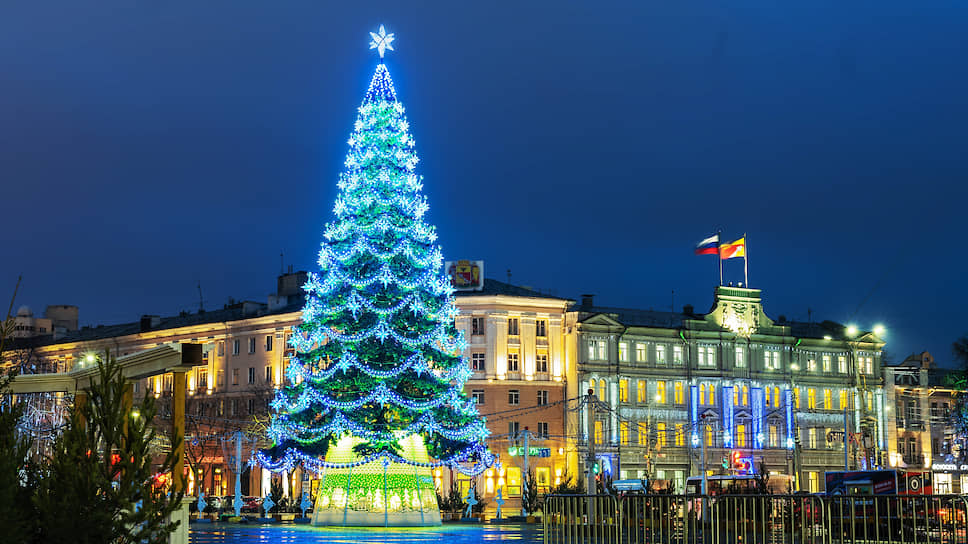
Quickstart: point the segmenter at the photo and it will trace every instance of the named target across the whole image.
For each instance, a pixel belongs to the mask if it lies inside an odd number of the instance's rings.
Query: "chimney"
[[[147,332],[151,330],[156,326],[160,325],[161,320],[160,316],[152,315],[143,315],[140,319],[140,332]]]
[[[594,306],[593,301],[594,294],[585,294],[581,295],[582,301],[580,306],[584,309],[589,309]]]
[[[282,297],[299,296],[304,294],[303,286],[308,280],[308,273],[305,271],[292,272],[291,267],[288,273],[281,275],[277,278],[277,296]]]
[[[692,305],[685,305],[684,304],[682,314],[690,316],[694,315],[694,306]]]

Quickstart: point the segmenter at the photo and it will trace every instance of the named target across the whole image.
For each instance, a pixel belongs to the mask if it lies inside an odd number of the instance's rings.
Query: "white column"
[[[561,381],[564,373],[563,364],[562,341],[562,326],[559,319],[548,319],[548,352],[551,376],[555,381]]]
[[[530,381],[534,379],[535,371],[536,341],[536,325],[534,316],[520,317],[520,355],[524,379]]]

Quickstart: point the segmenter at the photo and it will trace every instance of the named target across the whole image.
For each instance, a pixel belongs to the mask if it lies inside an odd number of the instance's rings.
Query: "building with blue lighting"
[[[748,470],[768,473],[773,490],[823,491],[824,471],[845,469],[845,427],[847,448],[846,462],[850,469],[880,467],[887,451],[881,352],[884,342],[874,334],[829,321],[805,323],[767,317],[758,289],[718,286],[709,313],[697,313],[688,305],[681,313],[596,306],[588,295],[566,315],[565,340],[568,397],[578,397],[591,390],[601,402],[594,410],[594,429],[587,424],[587,403],[572,413],[567,427],[578,439],[569,467],[584,472],[589,439],[594,439],[596,454],[611,466],[613,479],[647,478],[657,486],[681,491],[686,477],[700,474],[703,465],[708,474],[734,474]]]

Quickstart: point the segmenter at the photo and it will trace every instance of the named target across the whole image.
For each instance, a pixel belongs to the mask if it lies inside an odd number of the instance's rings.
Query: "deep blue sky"
[[[141,314],[197,310],[199,280],[210,310],[232,297],[263,300],[274,288],[281,250],[295,268],[313,268],[324,222],[329,220],[348,135],[377,57],[367,49],[368,33],[383,23],[398,36],[388,62],[416,138],[426,190],[446,258],[485,258],[489,276],[544,289],[573,298],[595,292],[599,304],[662,309],[687,303],[708,309],[716,279],[715,258],[692,256],[693,244],[721,226],[727,238],[748,233],[751,284],[762,289],[769,315],[854,322],[864,329],[883,322],[895,358],[925,348],[950,365],[950,343],[968,330],[965,318],[966,129],[968,121],[968,73],[964,45],[968,6],[959,1],[813,2],[642,2],[376,2],[264,1],[88,2],[13,0],[0,5],[0,166],[4,246],[0,283],[9,293],[19,272],[25,276],[18,302],[41,312],[46,304],[77,304],[84,324],[133,321]],[[742,263],[730,260],[729,279],[742,281]]]

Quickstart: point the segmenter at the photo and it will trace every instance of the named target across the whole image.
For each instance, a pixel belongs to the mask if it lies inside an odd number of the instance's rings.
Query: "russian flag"
[[[720,240],[719,233],[703,240],[696,246],[695,253],[697,255],[718,255],[719,253]]]

